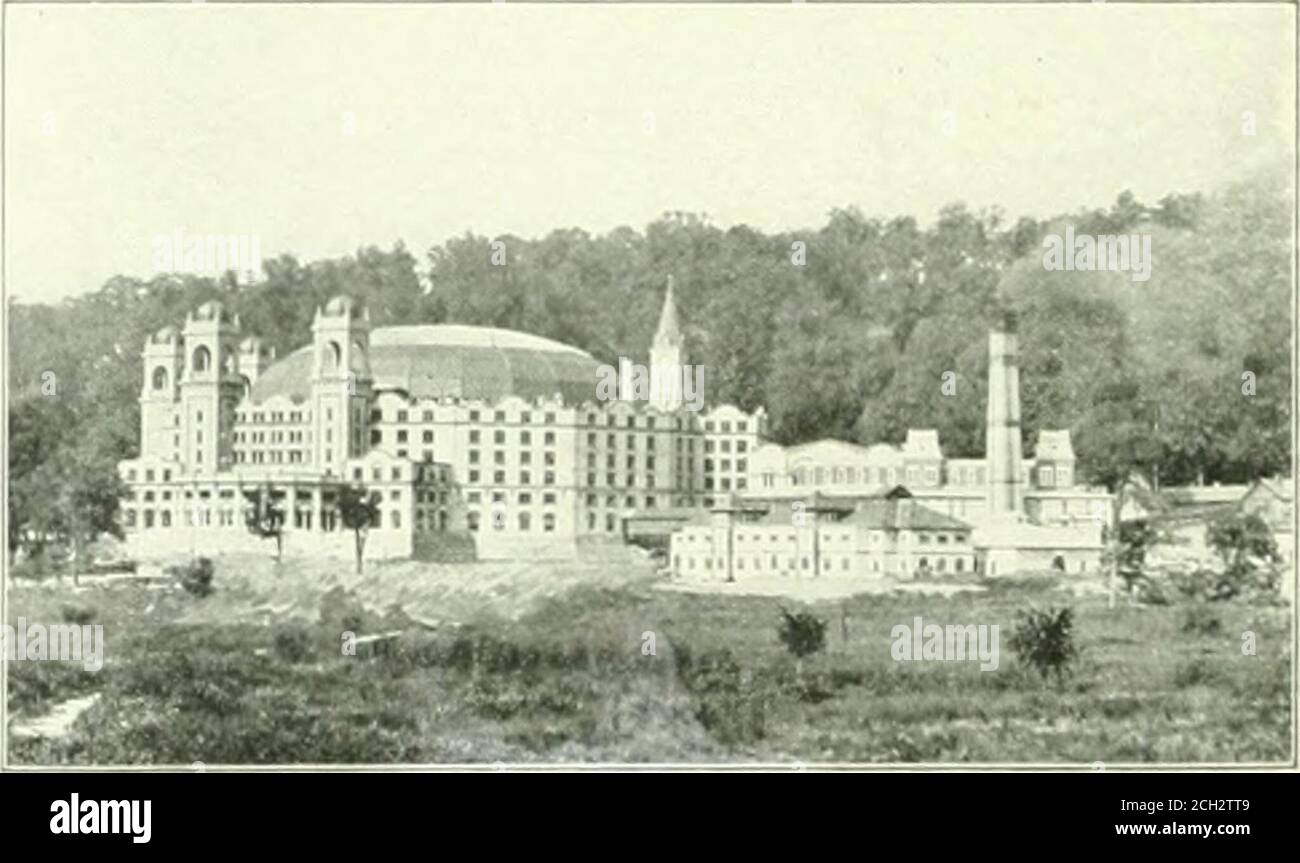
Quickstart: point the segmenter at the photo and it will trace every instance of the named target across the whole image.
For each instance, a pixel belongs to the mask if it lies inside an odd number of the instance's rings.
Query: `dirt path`
[[[59,703],[48,713],[37,717],[23,718],[15,718],[9,735],[15,740],[40,737],[55,739],[67,735],[75,721],[101,698],[100,692],[90,695],[72,699]]]

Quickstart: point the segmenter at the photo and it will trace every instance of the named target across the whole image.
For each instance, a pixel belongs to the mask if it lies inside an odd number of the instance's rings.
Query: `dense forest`
[[[604,361],[646,357],[669,275],[674,276],[690,362],[704,365],[706,400],[768,409],[774,439],[788,443],[829,436],[865,442],[900,440],[908,427],[936,427],[948,456],[982,453],[987,328],[1008,311],[1019,319],[1027,453],[1037,428],[1070,428],[1085,472],[1099,483],[1137,469],[1163,484],[1243,480],[1289,468],[1292,202],[1286,173],[1278,170],[1208,193],[1174,194],[1147,205],[1124,192],[1111,207],[1037,220],[949,205],[928,228],[909,218],[873,218],[854,208],[834,210],[821,228],[768,235],[743,225],[724,230],[691,213],[669,213],[640,231],[624,226],[598,236],[570,227],[536,239],[468,234],[448,239],[419,259],[402,245],[363,248],[345,258],[304,263],[287,254],[265,261],[258,282],[184,275],[109,279],[101,288],[54,305],[10,303],[9,336],[11,530],[40,526],[52,511],[74,511],[112,481],[113,463],[136,452],[142,345],[149,334],[215,297],[240,315],[245,334],[257,333],[283,354],[307,342],[315,307],[344,291],[368,303],[374,325],[455,322],[520,329],[579,346]],[[1077,234],[1149,233],[1153,262],[1150,281],[1135,282],[1128,273],[1045,270],[1042,238],[1070,224]],[[504,243],[505,266],[493,263],[493,241]],[[943,393],[944,372],[955,374],[956,392]]]

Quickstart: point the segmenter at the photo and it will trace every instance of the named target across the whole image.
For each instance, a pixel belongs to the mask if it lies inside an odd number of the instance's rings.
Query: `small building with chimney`
[[[903,443],[861,445],[828,438],[787,447],[767,442],[751,452],[748,479],[728,504],[691,520],[671,541],[670,569],[677,578],[737,578],[759,574],[804,577],[913,577],[981,574],[989,577],[1042,569],[1074,574],[1100,570],[1104,527],[1110,524],[1114,497],[1105,489],[1081,484],[1069,430],[1048,428],[1037,433],[1030,456],[1023,455],[1020,419],[1018,349],[1014,322],[990,332],[985,457],[948,458],[935,429],[909,429]],[[762,552],[756,557],[741,548],[743,542]],[[747,559],[743,570],[735,554]]]

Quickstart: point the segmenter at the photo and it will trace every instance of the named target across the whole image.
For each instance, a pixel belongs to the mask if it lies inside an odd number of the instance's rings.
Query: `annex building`
[[[1027,570],[1053,570],[1075,574],[1098,570],[1101,564],[1103,527],[1111,523],[1113,498],[1106,490],[1081,485],[1068,430],[1041,430],[1032,457],[1022,455],[1016,334],[1011,329],[991,331],[985,458],[946,458],[935,430],[908,430],[904,443],[862,446],[831,439],[788,447],[765,443],[750,457],[748,483],[723,506],[699,515],[672,536],[669,566],[675,578],[734,581],[753,576],[880,578],[906,578],[977,573],[992,576]]]

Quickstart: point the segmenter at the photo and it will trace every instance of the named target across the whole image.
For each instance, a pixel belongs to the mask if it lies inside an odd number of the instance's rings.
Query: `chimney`
[[[1020,477],[1022,462],[1020,423],[1017,341],[1013,322],[1008,321],[1005,325],[989,332],[989,365],[986,437],[986,464],[988,472],[988,514],[991,519],[1021,513]]]

